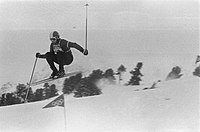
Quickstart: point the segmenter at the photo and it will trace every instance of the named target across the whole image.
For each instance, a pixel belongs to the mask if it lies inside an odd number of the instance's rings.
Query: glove
[[[88,50],[86,49],[84,49],[83,53],[84,55],[88,55]]]
[[[41,54],[40,53],[36,53],[36,58],[40,58]]]

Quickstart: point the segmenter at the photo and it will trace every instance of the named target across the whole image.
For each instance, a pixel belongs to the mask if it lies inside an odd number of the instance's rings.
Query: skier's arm
[[[45,54],[41,54],[39,58],[41,58],[45,59],[46,57],[46,55]]]
[[[46,55],[44,54],[36,53],[36,58],[46,58]]]
[[[84,51],[84,50],[81,46],[76,43],[70,42],[68,42],[68,47],[70,48],[74,48],[78,50],[83,53]]]
[[[85,55],[87,55],[88,54],[88,50],[87,49],[83,49],[79,44],[71,42],[68,42],[68,47],[70,48],[74,48],[78,50],[84,54]]]

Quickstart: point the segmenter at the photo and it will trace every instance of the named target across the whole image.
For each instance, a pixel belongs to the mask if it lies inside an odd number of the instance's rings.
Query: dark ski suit
[[[50,68],[54,71],[52,72],[57,72],[57,68],[55,67],[54,62],[58,64],[59,64],[59,71],[64,71],[64,65],[68,65],[72,63],[73,59],[73,56],[70,48],[74,48],[78,50],[83,53],[84,51],[84,49],[79,45],[75,43],[67,41],[68,40],[62,39],[58,39],[56,43],[51,43],[50,47],[50,51],[43,55],[40,55],[39,59],[40,58],[46,58],[47,61],[50,66]]]

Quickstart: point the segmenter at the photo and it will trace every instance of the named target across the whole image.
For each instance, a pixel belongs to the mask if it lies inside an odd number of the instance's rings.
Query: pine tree
[[[109,68],[111,69],[107,69],[103,75],[105,78],[110,78],[108,79],[116,80],[114,76],[115,73],[114,73],[113,69]]]
[[[102,93],[100,89],[94,84],[96,83],[92,81],[94,81],[93,78],[87,77],[88,78],[83,78],[80,82],[76,89],[75,93],[74,93],[75,95],[73,96],[78,97],[91,96],[98,95]]]
[[[6,99],[7,105],[20,104],[21,103],[21,99],[14,95],[16,94],[12,93],[9,93],[6,95]]]
[[[0,106],[5,106],[6,104],[6,93],[4,93],[3,95],[2,93],[1,99]]]
[[[176,79],[180,78],[183,74],[181,74],[181,68],[178,66],[176,66],[172,68],[171,72],[167,75],[166,80]]]
[[[0,106],[3,106],[3,100],[1,95],[0,100]]]
[[[117,74],[119,77],[119,85],[122,80],[122,73],[126,72],[126,67],[125,69],[124,65],[120,65],[120,66],[117,70],[116,76]]]
[[[1,101],[0,106],[4,106],[8,105],[19,104],[21,103],[21,99],[18,97],[17,97],[15,93],[5,93],[7,94],[3,94],[1,98]]]
[[[34,100],[34,92],[33,92],[31,87],[30,86],[29,91],[27,98],[28,102],[33,102]],[[24,98],[23,97],[23,99],[24,99]]]
[[[34,97],[32,89],[30,86],[28,89],[27,85],[23,84],[18,84],[16,87],[16,91],[15,92],[16,96],[18,96],[21,100],[23,102],[27,93],[28,90],[29,92],[27,98],[28,103],[29,102],[32,101],[33,95]]]
[[[44,97],[45,99],[49,99],[51,95],[50,85],[47,83],[46,83],[43,85],[44,89]]]
[[[58,95],[57,91],[58,92],[57,88],[56,90],[56,85],[54,84],[53,83],[50,87],[50,92],[51,90],[50,94],[50,98]]]
[[[143,64],[140,62],[139,62],[136,67],[136,69],[135,67],[133,72],[133,69],[130,73],[132,74],[131,78],[128,83],[128,85],[140,85],[141,77],[143,76],[140,71],[141,67],[142,69]]]
[[[93,71],[89,76],[90,81],[94,82],[98,80],[103,78],[103,71],[99,69],[97,70],[93,70]]]
[[[196,76],[200,77],[200,65],[197,67],[196,67],[193,73],[194,76]]]
[[[81,79],[81,80],[75,88],[74,95],[74,97],[80,97],[87,96],[90,91],[88,89],[88,83],[86,78],[85,78]]]
[[[77,79],[79,80],[78,84],[77,82],[76,85],[71,85],[71,87],[73,87],[74,94],[76,94],[73,96],[77,97],[90,96],[101,94],[101,90],[95,85],[96,81],[102,78],[103,76],[103,70],[102,72],[99,68],[98,70],[93,70],[93,71],[88,77],[82,78],[82,75],[81,78]],[[69,84],[68,87],[70,87]]]
[[[68,94],[72,93],[75,89],[80,81],[82,77],[82,74],[81,73],[74,76],[72,76],[70,77],[65,79],[63,85],[63,93]]]
[[[63,93],[68,94],[72,93],[73,91],[75,97],[79,97],[88,96],[97,95],[101,93],[101,90],[97,88],[96,84],[95,86],[96,81],[102,78],[103,76],[103,71],[102,71],[98,69],[99,70],[94,70],[88,77],[82,78],[82,74],[78,74],[65,79],[63,86]]]
[[[18,95],[17,96],[23,99],[25,98],[27,91],[28,90],[26,85],[24,84],[18,84],[16,87],[16,92],[14,92]]]
[[[40,101],[44,99],[45,99],[44,93],[44,89],[40,88],[41,89],[37,89],[34,94],[34,101]]]

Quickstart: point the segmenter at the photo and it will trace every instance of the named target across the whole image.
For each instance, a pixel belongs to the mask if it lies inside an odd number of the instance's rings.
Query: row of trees
[[[96,84],[99,80],[104,78],[109,80],[109,82],[116,83],[116,77],[118,77],[119,83],[122,81],[122,75],[125,71],[126,73],[126,68],[122,65],[120,65],[120,66],[115,73],[113,69],[107,69],[104,73],[101,69],[93,70],[93,71],[89,76],[85,77],[82,76],[82,74],[78,74],[65,79],[63,85],[63,93],[68,94],[74,93],[75,98],[76,97],[91,96],[102,94],[101,90]],[[1,106],[24,103],[24,99],[26,95],[28,88],[27,90],[27,85],[23,84],[18,84],[16,87],[16,91],[15,91],[11,93],[5,93],[0,96],[0,106]],[[58,95],[58,91],[55,84],[50,85],[47,83],[45,83],[42,88],[37,89],[34,93],[31,88],[29,89],[28,98],[28,102],[40,101],[46,99],[53,97]],[[140,71],[144,63],[140,62],[139,61],[133,71],[132,69],[130,72],[131,76],[132,75],[130,79],[125,85],[139,85],[142,80],[141,78],[143,75]],[[171,71],[168,75],[166,79],[167,80],[179,78],[182,76],[181,72],[181,68],[178,66],[174,67],[173,67]],[[196,67],[193,73],[193,75],[198,76],[200,77],[200,66],[199,66],[197,67]]]
[[[105,78],[109,79],[109,80],[114,82],[116,80],[114,76],[114,71],[111,69],[109,69],[104,72],[99,69],[97,70],[93,70],[93,72],[87,77],[85,77],[83,78],[82,74],[78,74],[69,78],[65,79],[63,86],[63,93],[68,93],[66,94],[74,93],[74,96],[77,97],[89,96],[98,95],[102,93],[100,88],[98,88],[96,84],[99,79]]]
[[[99,69],[97,70],[93,70],[93,72],[87,77],[85,77],[83,78],[82,74],[78,74],[69,78],[65,79],[63,86],[63,93],[68,93],[66,94],[74,93],[74,96],[77,97],[90,96],[102,94],[101,89],[98,88],[96,84],[100,79],[108,79],[111,83],[116,82],[116,80],[115,75],[119,76],[119,83],[122,79],[121,77],[123,72],[126,72],[126,69],[122,64],[117,70],[116,74],[113,70],[114,69],[109,69],[104,72],[103,71]],[[140,85],[141,77],[143,76],[140,71],[143,65],[140,61],[136,66],[133,71],[129,72],[133,75],[132,76],[127,85]]]
[[[64,81],[63,89],[63,93],[68,93],[66,94],[74,93],[74,96],[77,97],[90,96],[97,95],[101,94],[101,89],[98,88],[96,84],[97,81],[103,78],[105,78],[112,82],[116,82],[116,80],[115,76],[118,76],[119,78],[119,84],[122,79],[122,77],[121,77],[124,72],[126,72],[126,68],[122,65],[117,69],[117,72],[115,72],[111,69],[109,69],[104,72],[99,69],[98,70],[94,70],[88,77],[82,77],[82,74],[79,74],[75,76],[68,78]],[[124,85],[140,85],[141,80],[142,81],[141,77],[144,75],[140,71],[143,65],[143,63],[139,61],[133,71],[132,69],[130,72],[131,76],[132,75],[129,81]],[[174,66],[171,71],[166,78],[166,80],[176,79],[180,78],[183,74],[181,74],[181,68],[178,66]],[[197,67],[194,72],[193,74],[199,76],[200,67]]]
[[[93,70],[93,71],[89,76],[85,77],[82,76],[82,74],[78,74],[65,79],[63,85],[63,93],[69,94],[73,92],[75,97],[92,96],[102,94],[101,90],[96,84],[99,80],[104,78],[109,80],[109,82],[116,83],[116,76],[120,77],[119,78],[119,83],[122,79],[122,75],[125,71],[126,73],[126,69],[122,64],[117,70],[115,73],[113,69],[107,69],[104,73],[101,69]],[[18,84],[16,87],[16,91],[15,91],[11,93],[5,93],[1,95],[0,100],[0,106],[10,105],[15,104],[19,104],[24,102],[24,99],[28,90],[27,85],[23,84]],[[30,87],[27,99],[28,102],[40,101],[46,99],[56,96],[58,91],[55,84],[50,85],[47,83],[45,83],[42,88],[37,89],[34,93]],[[132,76],[127,85],[139,85],[141,80],[142,75],[140,71],[142,67],[142,63],[141,62],[136,65],[136,68],[132,71],[129,73],[133,75]]]
[[[27,91],[28,90],[27,85],[23,84],[18,84],[16,87],[16,91],[9,93],[5,93],[1,95],[0,100],[0,106],[4,106],[8,105],[19,104],[24,103],[24,99],[26,95]],[[53,97],[58,95],[58,91],[55,84],[50,85],[47,83],[45,83],[43,87],[38,89],[34,92],[33,92],[32,88],[29,89],[28,98],[28,102],[32,102],[39,101]]]

